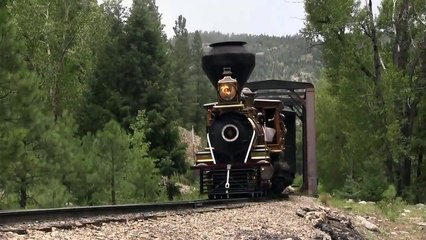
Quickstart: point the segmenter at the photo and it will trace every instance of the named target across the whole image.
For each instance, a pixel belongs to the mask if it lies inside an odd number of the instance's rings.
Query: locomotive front
[[[209,118],[207,139],[209,146],[212,150],[212,156],[216,164],[231,164],[246,163],[249,157],[250,150],[256,137],[256,124],[247,115],[243,113],[244,106],[241,101],[240,96],[242,88],[253,69],[255,64],[255,56],[247,51],[243,46],[244,42],[227,42],[212,44],[212,51],[203,57],[202,62],[203,70],[205,71],[211,82],[217,88],[218,102],[209,109]]]
[[[242,90],[255,65],[255,55],[247,51],[244,46],[246,42],[222,42],[210,45],[212,50],[202,58],[203,69],[217,91],[217,102],[204,105],[207,110],[207,147],[196,154],[196,162],[193,168],[200,171],[200,193],[207,193],[210,198],[220,198],[245,195],[261,196],[266,194],[271,185],[270,181],[274,173],[274,168],[271,162],[271,148],[265,143],[265,126],[261,124],[263,112],[255,107],[254,93],[247,89]],[[274,108],[278,112],[282,106],[281,102],[273,102]],[[276,134],[283,139],[283,130]],[[283,152],[282,143],[277,151]],[[276,128],[268,128],[275,134]],[[278,129],[281,126],[277,116]]]

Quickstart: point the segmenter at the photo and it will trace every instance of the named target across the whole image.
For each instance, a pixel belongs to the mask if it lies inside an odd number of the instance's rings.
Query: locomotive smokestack
[[[240,93],[254,68],[255,64],[255,55],[248,52],[244,46],[247,42],[237,41],[230,41],[226,42],[220,42],[209,45],[212,49],[206,54],[202,57],[202,68],[216,89],[218,81],[226,75],[236,79],[238,83],[238,92]]]

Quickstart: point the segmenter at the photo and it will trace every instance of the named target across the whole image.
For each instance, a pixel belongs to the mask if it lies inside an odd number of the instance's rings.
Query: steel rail
[[[164,211],[183,210],[204,207],[208,207],[258,201],[265,201],[265,198],[238,198],[236,199],[202,200],[166,202],[154,203],[134,204],[112,205],[92,206],[70,207],[59,208],[39,209],[17,210],[12,210],[0,211],[0,226],[16,223],[55,220],[61,220],[73,218],[93,217],[137,213],[143,213],[159,211]]]

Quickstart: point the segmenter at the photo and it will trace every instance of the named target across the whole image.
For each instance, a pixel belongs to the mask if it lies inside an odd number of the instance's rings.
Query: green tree
[[[104,187],[110,194],[110,204],[117,204],[117,193],[119,190],[118,186],[122,183],[125,176],[125,171],[130,159],[129,140],[128,136],[116,121],[111,121],[106,124],[104,130],[97,133],[97,139],[95,140],[95,144],[97,152],[97,156],[98,164],[104,163],[102,165],[98,165],[98,169],[99,173],[105,181]]]
[[[64,110],[74,115],[83,101],[88,82],[92,75],[98,48],[104,43],[107,30],[109,27],[96,0],[55,0],[51,1],[39,0],[23,0],[21,1],[10,1],[8,7],[11,14],[18,27],[18,37],[25,43],[26,49],[24,55],[30,69],[36,72],[41,79],[39,83],[45,91],[47,105],[57,120]]]
[[[129,137],[125,131],[116,121],[112,120],[106,124],[104,128],[93,135],[89,133],[82,138],[81,143],[80,154],[76,155],[78,161],[70,165],[73,169],[72,175],[68,175],[70,181],[68,183],[75,199],[75,202],[79,205],[115,204],[125,202],[127,199],[123,196],[126,196],[128,170],[132,157],[129,147],[130,144]]]
[[[172,40],[172,50],[170,55],[172,72],[171,77],[172,87],[176,95],[176,106],[178,110],[181,123],[181,125],[190,130],[194,123],[196,103],[196,82],[192,75],[192,69],[193,67],[191,53],[191,49],[189,43],[189,35],[186,26],[186,19],[180,14],[178,18],[175,22],[175,26],[173,28],[175,36]]]
[[[123,63],[120,59],[124,51],[123,39],[125,35],[124,28],[124,19],[128,16],[120,1],[113,0],[104,2],[103,7],[104,14],[110,27],[106,39],[105,44],[96,59],[96,66],[93,77],[89,83],[89,90],[86,95],[86,99],[85,103],[80,109],[78,116],[80,124],[79,131],[82,136],[88,132],[95,133],[104,127],[104,125],[112,119],[122,122],[128,113],[128,107],[121,107],[125,104],[125,98],[121,96],[118,83],[123,77],[121,71]],[[127,126],[127,123],[122,125]]]
[[[191,55],[192,63],[190,68],[191,72],[190,78],[195,82],[195,89],[196,97],[195,102],[196,102],[194,118],[193,122],[196,123],[194,127],[198,133],[204,135],[206,127],[206,113],[204,109],[203,110],[203,105],[210,102],[216,101],[216,93],[215,89],[211,84],[209,80],[206,76],[202,69],[201,62],[202,57],[204,53],[203,50],[203,45],[200,32],[196,31],[193,35],[191,46]]]
[[[38,80],[27,68],[23,60],[22,50],[24,47],[20,41],[16,38],[16,28],[4,6],[0,4],[0,52],[2,53],[0,57],[0,167],[1,165],[0,187],[5,195],[12,195],[17,197],[19,206],[24,209],[28,204],[30,188],[40,181],[45,177],[43,173],[47,171],[49,167],[48,163],[44,159],[44,151],[40,147],[40,141],[51,119],[44,114],[43,107],[43,95],[39,89]]]
[[[57,196],[68,196],[63,194],[63,188],[70,194],[72,194],[73,199],[70,199],[66,202],[74,202],[80,204],[86,203],[78,193],[84,188],[83,175],[87,174],[90,172],[85,163],[87,155],[91,156],[93,148],[84,149],[82,145],[82,138],[77,134],[78,126],[72,116],[65,111],[57,120],[43,135],[41,148],[45,149],[46,154],[45,159],[49,162],[51,170],[48,175],[49,177],[48,182],[42,184],[48,186],[52,183],[52,188],[48,187],[40,186],[39,190],[42,191],[46,190],[49,195],[55,195],[57,189]],[[45,200],[49,201],[49,197],[39,192],[37,195]],[[49,202],[42,204],[43,200],[38,200],[39,203],[43,205],[48,205]],[[88,157],[89,161],[94,160],[90,157]],[[63,186],[62,187],[58,186],[60,182]],[[59,202],[60,198],[56,200]]]
[[[158,195],[158,188],[160,180],[158,168],[156,168],[153,160],[149,155],[149,142],[146,137],[146,133],[149,131],[147,119],[144,112],[140,111],[136,119],[136,121],[131,127],[133,133],[130,139],[131,147],[131,158],[129,163],[127,166],[127,176],[126,180],[129,182],[128,186],[126,199],[131,199],[131,201],[155,201]]]
[[[37,184],[29,191],[29,195],[34,199],[32,199],[34,203],[31,205],[37,208],[46,208],[63,207],[68,203],[72,202],[72,195],[64,185],[56,178],[51,178],[48,180]]]
[[[78,160],[79,164],[74,167],[75,178],[73,178],[70,190],[72,192],[75,204],[80,205],[89,205],[106,204],[110,202],[108,191],[108,183],[106,180],[106,176],[104,160],[99,157],[98,145],[96,135],[88,134],[81,138],[81,152],[83,153]]]
[[[425,23],[418,17],[426,12],[425,6],[419,1],[393,1],[387,0],[383,1],[377,19],[373,15],[372,1],[368,1],[366,5],[361,5],[358,1],[350,0],[343,1],[329,0],[313,1],[307,0],[304,5],[307,12],[307,23],[304,30],[305,36],[321,45],[321,49],[325,63],[324,80],[328,82],[321,90],[318,101],[319,111],[319,155],[324,163],[331,166],[333,161],[340,160],[339,168],[323,168],[322,177],[331,176],[330,171],[338,171],[337,176],[348,176],[361,184],[363,192],[371,198],[379,198],[386,187],[383,183],[395,184],[398,194],[408,197],[413,181],[417,181],[412,171],[422,171],[423,167],[419,151],[424,151],[424,147],[416,148],[414,142],[417,138],[413,131],[419,120],[418,109],[423,105],[425,82],[421,74],[421,54],[424,48],[422,44],[425,36]],[[335,152],[327,152],[333,146],[340,146]],[[324,184],[337,185],[328,181]],[[334,178],[335,182],[345,182]]]
[[[100,129],[104,123],[110,119],[115,119],[131,134],[131,124],[135,121],[138,111],[145,108],[150,130],[147,135],[147,139],[151,142],[150,149],[150,156],[156,160],[158,166],[164,166],[170,161],[173,165],[173,171],[185,171],[184,156],[184,148],[180,145],[176,122],[177,115],[173,101],[168,61],[166,55],[166,42],[157,8],[154,2],[149,0],[136,0],[133,4],[130,14],[125,25],[110,46],[115,50],[114,54],[105,54],[100,60],[104,63],[98,65],[95,79],[91,87],[91,96],[89,96],[89,105],[95,105],[97,110],[100,114],[92,115],[91,126],[85,128],[96,130]],[[117,19],[116,26],[120,26],[121,19]],[[163,174],[172,174],[164,169]]]

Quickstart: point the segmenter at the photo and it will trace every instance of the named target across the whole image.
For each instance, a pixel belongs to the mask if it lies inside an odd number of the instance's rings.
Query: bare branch
[[[368,77],[374,79],[376,76],[362,63],[359,57],[360,56],[355,56],[355,59],[356,63],[360,66],[360,70]]]
[[[310,43],[309,47],[306,49],[310,51],[311,49],[312,51],[312,48],[319,46],[325,45],[324,44],[324,42],[320,42],[316,43]]]
[[[386,68],[384,64],[383,60],[380,53],[379,52],[379,57],[380,63],[384,71],[385,69],[386,71]]]
[[[74,40],[76,38],[76,34],[74,34],[64,45],[63,49],[62,50],[61,58],[64,58],[66,54],[67,53],[69,48],[71,44]]]
[[[364,25],[366,24],[361,24],[361,27],[366,35],[367,35],[371,40],[372,36],[369,32],[366,26]]]
[[[395,22],[396,22],[395,18],[395,14],[396,2],[398,0],[393,0],[393,4],[392,17],[394,32],[395,36],[397,34],[397,30]]]
[[[10,91],[0,96],[0,99],[4,99],[9,96],[9,95],[13,93],[13,91]]]
[[[381,67],[383,67],[382,61],[380,55],[378,43],[378,40],[376,32],[376,27],[374,23],[374,18],[372,8],[372,0],[369,0],[368,9],[369,21],[371,32],[371,39],[373,46],[373,53],[375,78],[374,79],[376,86],[381,80]]]
[[[0,120],[3,122],[12,122],[13,123],[18,122],[19,118],[4,118]]]

